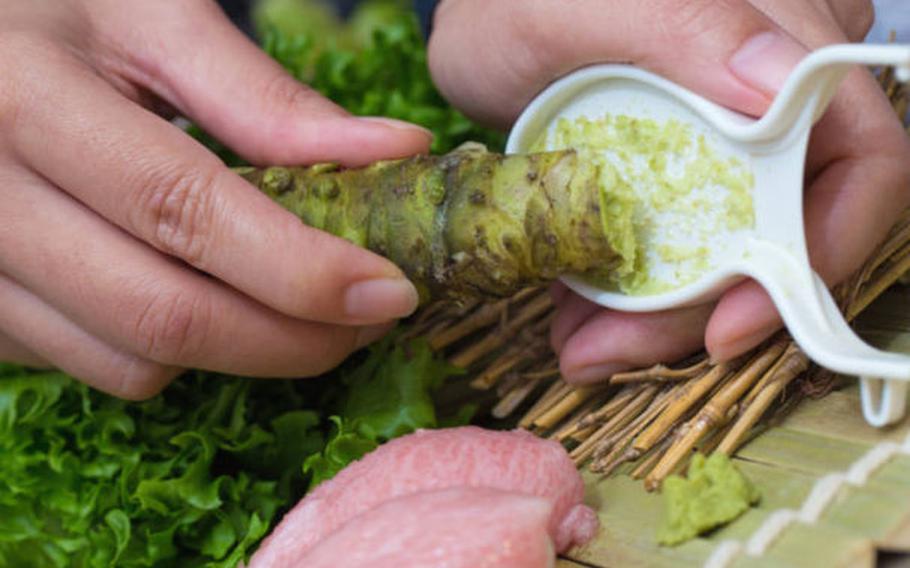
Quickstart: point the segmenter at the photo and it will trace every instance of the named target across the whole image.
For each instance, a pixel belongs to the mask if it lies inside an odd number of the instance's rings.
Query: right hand
[[[518,10],[511,3],[482,0],[444,0],[437,12],[430,47],[430,64],[436,81],[449,100],[473,117],[498,126],[509,126],[528,102],[549,83],[568,72],[593,63],[630,62],[668,78],[726,106],[755,116],[763,114],[791,70],[810,50],[829,44],[861,40],[872,21],[872,5],[866,0],[524,0]],[[809,139],[804,212],[809,254],[814,267],[829,285],[842,281],[864,262],[910,202],[910,139],[870,72],[858,68],[848,76]],[[550,337],[565,379],[578,384],[605,380],[613,373],[661,362],[672,362],[705,347],[715,361],[729,360],[748,351],[775,333],[783,325],[768,294],[754,281],[748,280],[729,289],[717,303],[655,313],[626,313],[601,308],[560,286],[553,288],[557,309]]]
[[[254,163],[295,164],[330,161],[352,165],[427,151],[431,135],[418,127],[393,121],[354,118],[294,80],[235,29],[211,0],[134,0],[127,6],[117,0],[4,0],[0,28],[0,360],[57,367],[98,388],[125,398],[147,398],[160,390],[185,367],[244,375],[286,377],[316,375],[339,363],[349,352],[383,335],[392,320],[414,311],[418,295],[399,269],[387,261],[342,240],[306,227],[226,168],[214,155],[160,115],[175,110],[195,121]]]

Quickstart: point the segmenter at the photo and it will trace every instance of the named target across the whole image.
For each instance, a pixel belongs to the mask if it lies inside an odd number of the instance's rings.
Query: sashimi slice
[[[525,431],[495,431],[470,427],[419,431],[387,443],[347,467],[332,479],[319,486],[288,513],[252,558],[250,568],[277,566],[276,557],[301,557],[317,543],[352,518],[391,499],[419,492],[456,487],[483,487],[543,497],[553,505],[547,528],[558,553],[575,544],[581,544],[593,537],[598,527],[597,517],[592,510],[581,504],[584,490],[580,475],[563,447],[557,443],[541,439]]]
[[[317,568],[497,568],[546,568],[554,565],[555,553],[546,527],[553,506],[544,498],[480,488],[457,488],[413,494],[390,500],[354,518],[316,545],[302,558],[284,557],[274,560],[284,567]]]

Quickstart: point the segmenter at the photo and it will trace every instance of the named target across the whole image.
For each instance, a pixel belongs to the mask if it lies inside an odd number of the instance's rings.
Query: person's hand
[[[339,239],[306,227],[226,168],[216,157],[163,117],[175,111],[193,120],[254,163],[282,164],[333,161],[354,165],[427,151],[431,136],[422,129],[399,122],[356,118],[299,84],[242,35],[211,0],[5,0],[0,25],[0,360],[58,367],[96,387],[126,398],[144,398],[157,392],[185,367],[199,368],[243,375],[285,377],[313,375],[332,367],[353,350],[381,336],[392,320],[410,313],[416,306],[417,293],[395,265]]]
[[[629,0],[595,1],[528,0],[520,4],[479,0],[445,0],[438,9],[430,45],[430,64],[435,80],[448,99],[473,117],[501,127],[508,127],[533,96],[556,78],[584,65],[605,62],[629,62],[660,74],[733,109],[754,115],[763,114],[794,65],[810,50],[827,44],[861,40],[874,19],[870,1],[778,0]],[[910,141],[870,73],[857,69],[846,81],[811,137],[807,167],[805,221],[812,265],[830,285],[838,282],[859,267],[910,202]],[[769,297],[754,281],[746,281],[729,290],[716,304],[650,314],[631,314],[605,310],[556,285],[552,293],[559,310],[550,333],[565,379],[578,383],[594,382],[633,367],[677,360],[705,346],[714,360],[726,360],[748,351],[778,330],[782,323]]]

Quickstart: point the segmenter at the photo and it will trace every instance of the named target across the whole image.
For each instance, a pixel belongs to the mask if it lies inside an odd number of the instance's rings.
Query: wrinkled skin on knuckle
[[[654,29],[664,41],[673,42],[667,45],[678,45],[678,42],[689,40],[703,33],[708,33],[715,27],[721,24],[717,15],[726,11],[731,2],[724,0],[714,2],[710,0],[651,0],[648,11],[653,15]],[[723,10],[718,9],[725,5]]]
[[[730,40],[738,39],[742,40],[764,30],[764,19],[754,13],[756,8],[744,0],[650,0],[648,20],[653,21],[653,27],[657,33],[648,56],[671,62],[682,57],[695,46],[700,46],[709,53],[720,48],[731,51],[739,46],[730,44]],[[679,49],[666,49],[666,46],[677,46]],[[718,52],[719,57],[726,55]]]
[[[290,75],[286,73],[276,73],[270,80],[263,83],[259,90],[259,98],[271,108],[278,109],[286,109],[292,111],[306,109],[308,115],[312,118],[316,118],[320,115],[327,116],[342,116],[346,113],[339,107],[323,97],[316,91],[304,86]]]
[[[203,270],[205,248],[211,235],[213,219],[216,215],[215,208],[218,182],[221,174],[216,168],[209,166],[190,167],[177,164],[165,164],[151,168],[141,176],[137,212],[142,218],[134,223],[139,234],[164,253],[179,258]]]
[[[199,354],[209,328],[212,315],[209,303],[203,295],[179,291],[163,291],[149,295],[140,309],[133,317],[130,327],[133,340],[139,354],[152,360],[166,364],[188,364]]]

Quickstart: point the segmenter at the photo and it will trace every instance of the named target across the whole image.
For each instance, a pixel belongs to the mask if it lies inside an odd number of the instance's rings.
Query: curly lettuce
[[[403,347],[386,340],[333,376],[301,381],[260,381],[199,372],[190,373],[149,402],[131,403],[93,391],[63,374],[31,371],[11,365],[0,366],[0,566],[183,566],[234,567],[250,553],[284,511],[302,496],[307,488],[326,479],[385,440],[418,429],[438,426],[432,392],[457,370],[436,358],[422,342]]]

